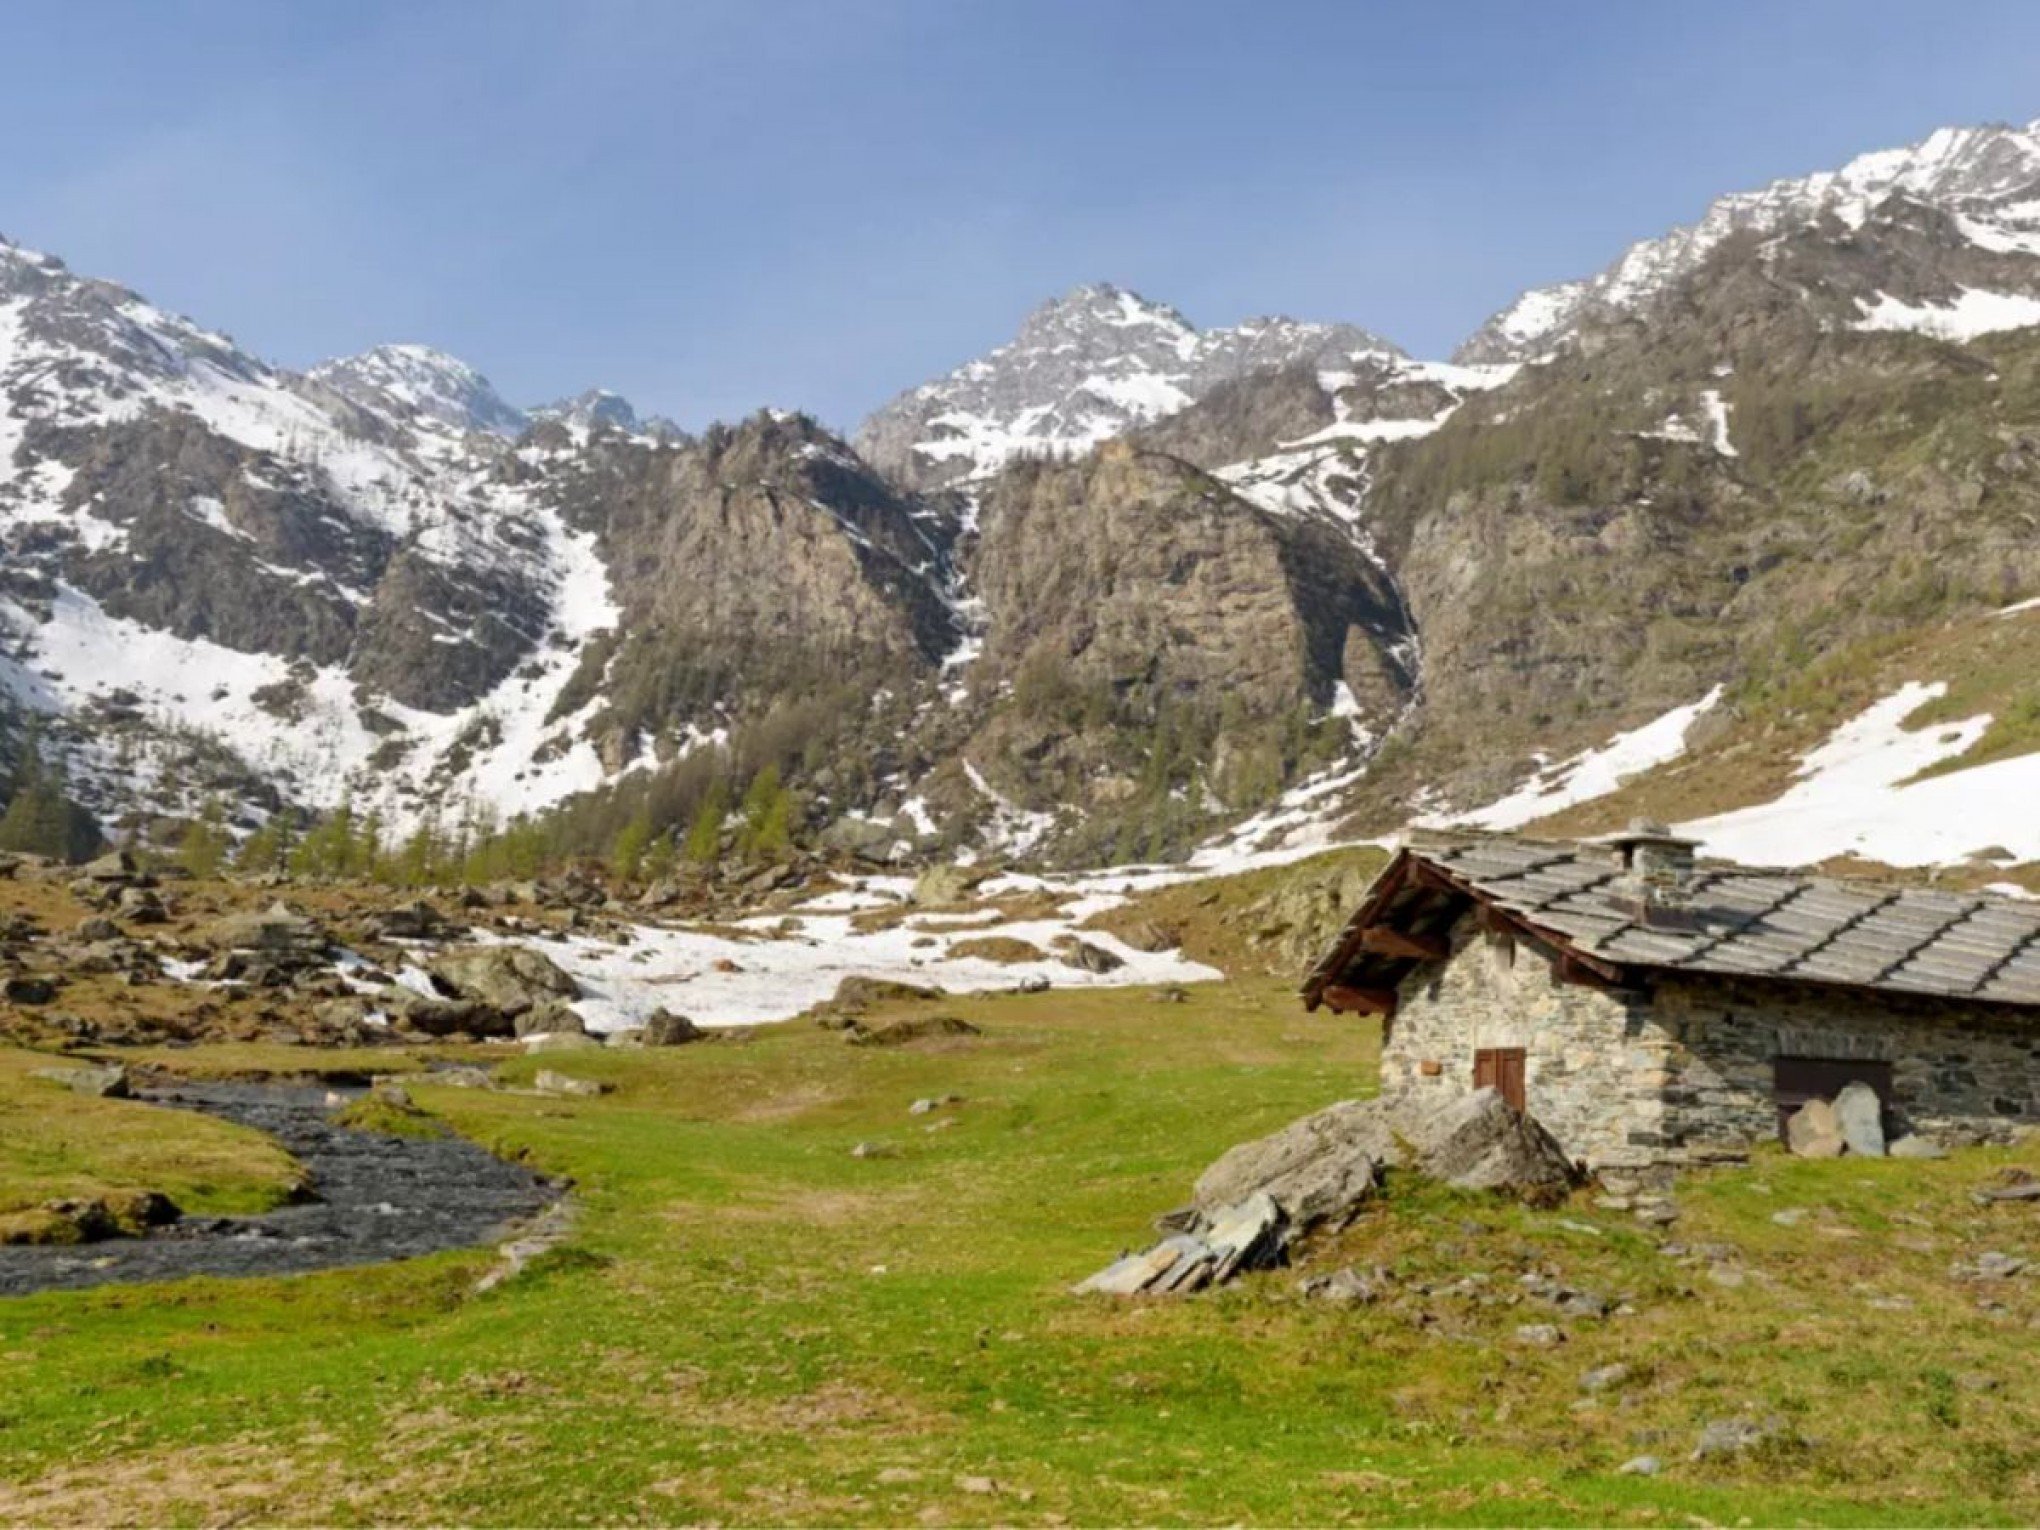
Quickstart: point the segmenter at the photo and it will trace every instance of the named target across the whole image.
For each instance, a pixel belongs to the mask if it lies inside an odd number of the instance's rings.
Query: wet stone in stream
[[[0,1295],[198,1276],[266,1276],[376,1263],[485,1244],[559,1198],[560,1186],[458,1137],[418,1138],[382,1135],[338,1127],[329,1120],[325,1084],[180,1083],[142,1096],[157,1107],[193,1109],[270,1133],[307,1169],[316,1199],[256,1216],[229,1218],[190,1217],[144,1236],[77,1245],[0,1247]]]

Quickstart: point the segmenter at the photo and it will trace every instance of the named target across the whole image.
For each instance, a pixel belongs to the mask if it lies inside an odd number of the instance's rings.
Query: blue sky
[[[1523,287],[1600,268],[1628,242],[1693,217],[1710,197],[1918,138],[1938,124],[2040,117],[2040,7],[2028,4],[1280,3],[877,0],[538,4],[515,0],[6,6],[0,120],[0,232],[137,288],[291,366],[386,340],[423,340],[471,360],[520,403],[605,384],[692,426],[769,403],[808,409],[845,428],[887,397],[1000,341],[1038,300],[1084,280],[1117,280],[1213,325],[1268,311],[1353,321],[1438,355]]]

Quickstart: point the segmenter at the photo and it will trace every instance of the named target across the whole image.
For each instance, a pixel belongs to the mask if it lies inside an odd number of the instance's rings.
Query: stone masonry
[[[1382,1058],[1382,1093],[1464,1094],[1473,1088],[1474,1053],[1484,1048],[1522,1048],[1527,1109],[1576,1157],[1594,1168],[1631,1168],[1732,1158],[1775,1134],[1774,1069],[1776,1058],[1875,1059],[1892,1064],[1891,1112],[1899,1128],[1956,1140],[1998,1136],[2017,1123],[2040,1120],[2040,1026],[2006,1006],[1670,972],[1656,973],[1647,988],[1621,993],[1559,979],[1552,956],[1528,941],[1485,931],[1471,912],[1453,926],[1449,961],[1423,964],[1404,977]]]

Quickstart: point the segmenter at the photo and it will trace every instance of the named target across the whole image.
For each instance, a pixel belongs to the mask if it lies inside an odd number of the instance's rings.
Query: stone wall
[[[1892,1063],[1894,1128],[1953,1138],[2000,1135],[2014,1123],[2040,1121],[2040,1022],[1998,1007],[1740,981],[1664,976],[1649,993],[1619,994],[1559,980],[1549,955],[1527,942],[1483,932],[1469,913],[1452,930],[1453,959],[1421,967],[1405,978],[1382,1058],[1382,1093],[1454,1095],[1471,1091],[1477,1049],[1522,1047],[1527,1107],[1573,1155],[1594,1167],[1621,1168],[1722,1159],[1776,1134],[1773,1063],[1778,1056],[1885,1060]]]
[[[1627,998],[1557,978],[1553,962],[1529,943],[1481,931],[1470,913],[1452,930],[1453,959],[1443,964],[1426,964],[1404,979],[1382,1058],[1382,1092],[1446,1095],[1470,1092],[1477,1049],[1521,1047],[1524,1051],[1526,1107],[1573,1156],[1595,1166],[1652,1163],[1664,1134],[1662,1092],[1671,1075],[1673,1041]]]

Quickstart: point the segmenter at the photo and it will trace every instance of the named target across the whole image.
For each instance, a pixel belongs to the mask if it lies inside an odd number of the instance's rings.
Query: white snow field
[[[1774,801],[1682,824],[1679,829],[1702,842],[1702,853],[1753,864],[1795,866],[1849,854],[1899,867],[1918,867],[1964,861],[1982,851],[2007,850],[2016,861],[2040,860],[2040,753],[2000,760],[1921,780],[1910,779],[1927,767],[1962,754],[1980,738],[1990,721],[1988,714],[1909,731],[1905,719],[1946,692],[1946,684],[1910,682],[1842,726],[1802,760],[1797,784]]]
[[[1669,711],[1641,727],[1615,736],[1606,744],[1541,768],[1517,790],[1486,806],[1462,811],[1428,813],[1415,820],[1419,827],[1472,827],[1493,830],[1515,830],[1562,810],[1611,793],[1627,780],[1675,759],[1684,753],[1687,735],[1694,722],[1718,702],[1723,690],[1718,685],[1697,701]]]
[[[1217,981],[1225,974],[1174,953],[1138,952],[1105,932],[1075,928],[1094,915],[1125,901],[1123,893],[1087,890],[1052,917],[1009,921],[988,910],[989,922],[926,910],[889,929],[861,932],[852,927],[852,906],[881,907],[900,900],[911,881],[878,877],[791,911],[745,919],[736,927],[757,933],[756,939],[653,926],[634,927],[631,943],[619,945],[586,936],[542,947],[548,955],[581,982],[586,996],[572,1006],[593,1032],[604,1033],[639,1023],[659,1007],[686,1015],[707,1028],[783,1020],[828,997],[846,976],[863,975],[968,992],[1013,988],[1028,978],[1045,979],[1056,988]],[[1043,961],[1005,963],[948,954],[954,943],[991,935],[1027,941],[1048,953],[1051,941],[1068,934],[1110,952],[1124,963],[1109,973],[1095,973],[1065,965],[1050,952]],[[995,887],[1056,886],[1075,891],[1082,881],[1003,879]],[[792,933],[777,933],[787,916],[798,922]],[[967,929],[927,929],[967,921]]]

